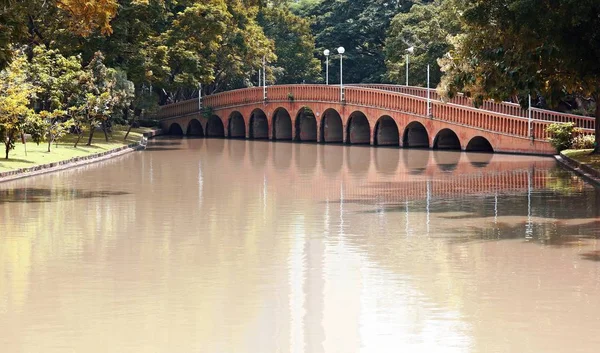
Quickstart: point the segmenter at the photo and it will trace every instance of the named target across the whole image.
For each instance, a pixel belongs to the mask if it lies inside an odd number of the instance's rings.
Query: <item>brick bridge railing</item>
[[[527,111],[516,104],[509,103],[485,102],[482,108],[474,108],[467,97],[459,96],[449,102],[442,102],[434,89],[430,93],[430,116],[428,112],[427,88],[372,84],[374,85],[352,85],[344,86],[344,101],[340,102],[340,87],[332,85],[290,85],[270,86],[266,88],[267,100],[263,99],[263,87],[251,88],[229,91],[207,96],[202,98],[202,105],[224,113],[237,107],[265,107],[270,104],[276,105],[296,103],[308,105],[312,102],[340,107],[349,106],[356,108],[375,109],[377,114],[384,112],[395,113],[436,122],[460,126],[492,134],[537,141],[547,144],[548,134],[545,129],[553,122],[573,122],[583,129],[583,134],[592,134],[594,127],[594,118],[561,113],[532,108],[530,120]],[[199,113],[199,103],[198,98],[161,107],[155,118],[169,120],[175,118]],[[543,151],[538,147],[529,152],[536,153],[551,153],[551,149],[545,146]],[[229,117],[221,117],[225,126]],[[518,152],[528,152],[527,148],[519,148]],[[504,139],[504,144],[512,144],[509,140]],[[498,150],[512,151],[505,148]]]

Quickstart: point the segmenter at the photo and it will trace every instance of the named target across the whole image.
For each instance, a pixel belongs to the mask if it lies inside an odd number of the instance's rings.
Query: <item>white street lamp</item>
[[[414,52],[414,47],[412,46],[406,49],[407,54],[406,55],[406,86],[408,86],[409,68],[409,54],[413,54]]]
[[[326,48],[323,52],[326,58],[326,85],[328,85],[328,64],[328,57],[330,53],[331,52],[327,49]]]
[[[345,52],[345,48],[340,46],[337,50],[340,55],[340,100],[342,101],[344,100],[343,93],[343,66],[342,61],[343,55]]]

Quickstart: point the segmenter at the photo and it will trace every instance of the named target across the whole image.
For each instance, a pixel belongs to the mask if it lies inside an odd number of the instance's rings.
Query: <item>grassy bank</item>
[[[112,136],[107,143],[102,131],[96,131],[91,147],[86,145],[88,137],[87,135],[82,138],[77,148],[74,148],[74,144],[77,138],[75,135],[69,135],[62,138],[58,145],[53,144],[51,148],[51,152],[47,152],[48,147],[47,143],[36,144],[31,142],[27,142],[27,156],[25,153],[25,147],[20,141],[16,144],[16,148],[9,153],[9,159],[4,159],[4,145],[0,144],[0,157],[0,172],[10,171],[16,169],[33,167],[37,165],[62,161],[70,159],[74,157],[81,157],[96,153],[100,153],[134,143],[139,142],[144,132],[152,130],[148,128],[142,128],[132,129],[126,141],[124,138],[127,128],[117,126],[113,128]]]
[[[600,155],[596,154],[590,154],[594,149],[585,149],[583,150],[565,150],[561,152],[561,153],[570,158],[580,163],[588,166],[596,170],[600,171]]]

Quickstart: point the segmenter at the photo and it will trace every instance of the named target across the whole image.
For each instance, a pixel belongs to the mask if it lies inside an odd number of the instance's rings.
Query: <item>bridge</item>
[[[160,121],[160,127],[169,134],[180,135],[275,140],[288,140],[302,142],[358,144],[471,151],[540,154],[552,155],[555,151],[549,143],[546,127],[553,122],[573,122],[587,134],[593,133],[595,118],[573,115],[532,108],[524,110],[517,104],[487,101],[480,110],[473,107],[469,98],[460,95],[449,102],[443,102],[435,91],[423,88],[391,85],[351,85],[342,87],[331,85],[307,85],[303,84],[248,88],[224,92],[196,99],[179,102],[161,107],[156,116]]]

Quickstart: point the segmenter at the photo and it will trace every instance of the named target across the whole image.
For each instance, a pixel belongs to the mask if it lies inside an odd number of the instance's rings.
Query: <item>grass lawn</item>
[[[600,171],[600,154],[590,154],[594,149],[586,149],[584,150],[567,150],[561,151],[564,155],[578,162]]]
[[[107,143],[103,133],[100,129],[96,131],[91,146],[86,146],[88,135],[83,136],[77,148],[73,147],[78,136],[72,135],[68,135],[62,138],[58,145],[52,144],[50,153],[47,152],[48,143],[42,143],[39,145],[29,141],[27,143],[27,155],[25,155],[24,145],[19,140],[16,144],[15,149],[11,150],[9,154],[9,159],[4,159],[5,153],[4,148],[4,144],[0,144],[0,172],[2,172],[65,160],[72,158],[103,152],[141,141],[142,133],[153,130],[149,128],[138,128],[132,129],[126,141],[123,139],[128,127],[114,126],[111,139]]]

